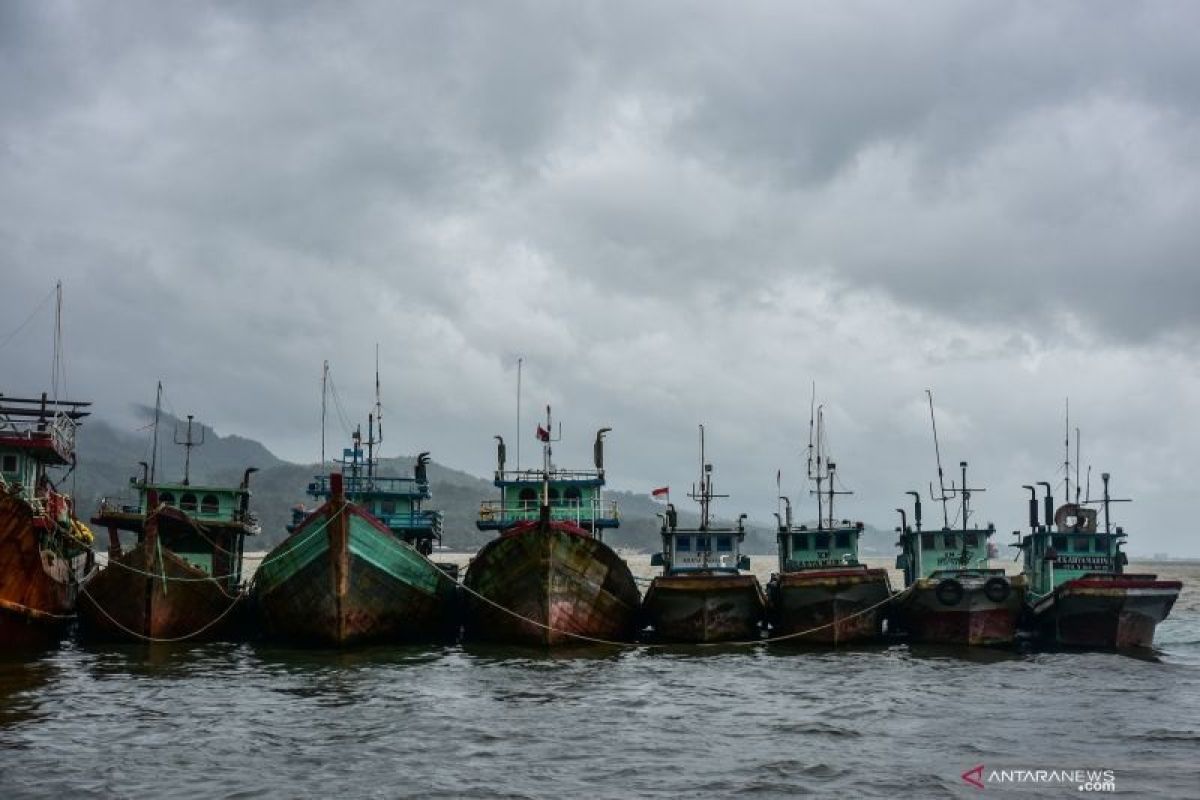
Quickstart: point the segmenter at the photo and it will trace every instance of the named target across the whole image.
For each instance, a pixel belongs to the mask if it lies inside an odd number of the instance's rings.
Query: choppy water
[[[0,658],[0,797],[616,797],[976,796],[959,775],[975,765],[1029,769],[1104,768],[1115,770],[1117,794],[1200,797],[1200,565],[1154,565],[1153,571],[1188,582],[1171,618],[1159,628],[1156,650],[1138,657],[1104,653],[1027,653],[890,645],[835,651],[759,645],[748,648],[586,648],[543,652],[489,647],[382,647],[341,653],[304,651],[250,644],[187,646],[83,646],[70,642],[44,654]],[[1080,794],[1073,786],[1021,792],[1021,796]]]

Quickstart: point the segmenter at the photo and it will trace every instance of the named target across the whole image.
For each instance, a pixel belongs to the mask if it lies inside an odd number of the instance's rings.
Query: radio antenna
[[[943,508],[944,528],[949,529],[948,518],[948,512],[947,501],[949,497],[946,493],[944,486],[944,479],[943,470],[940,459],[940,448],[936,428],[936,422],[931,390],[926,389],[930,411],[932,428],[935,447],[935,453],[939,482],[940,496],[933,499],[940,499]]]

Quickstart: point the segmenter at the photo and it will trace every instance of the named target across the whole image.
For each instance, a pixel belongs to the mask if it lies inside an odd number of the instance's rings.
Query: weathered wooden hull
[[[939,598],[938,588],[942,581],[935,579],[920,579],[900,600],[900,623],[914,641],[933,643],[977,646],[1010,644],[1014,641],[1025,594],[1025,582],[1022,576],[1009,577],[1010,591],[1002,601],[993,600],[985,594],[986,579],[961,576],[955,578],[964,589],[961,598],[957,603],[949,604]]]
[[[432,641],[454,635],[456,624],[456,585],[412,547],[402,542],[369,514],[348,503],[344,515],[331,510],[332,500],[304,521],[291,536],[265,557],[254,578],[253,603],[260,632],[267,638],[317,646],[340,646],[383,641]]]
[[[758,638],[766,610],[766,598],[756,577],[752,575],[712,574],[661,575],[653,580],[643,603],[643,617],[653,629],[654,638],[661,641],[690,642],[714,642],[753,639]]]
[[[111,559],[108,565],[82,585],[78,608],[81,635],[95,639],[134,641],[157,640],[188,640],[205,641],[236,637],[240,634],[245,598],[244,593],[228,591],[205,573],[164,547],[160,556],[153,547],[139,546]]]
[[[1048,595],[1032,604],[1030,609],[1038,634],[1045,641],[1068,647],[1107,649],[1144,648],[1152,646],[1156,625],[1168,616],[1183,585],[1178,581],[1158,581],[1151,575],[1095,575],[1065,582]]]
[[[794,641],[835,644],[870,641],[879,638],[891,593],[890,581],[886,570],[849,567],[784,573],[774,576],[768,587],[769,606],[768,618],[772,626],[771,636],[794,636]]]
[[[89,550],[51,526],[41,525],[28,504],[9,492],[0,492],[0,647],[44,646],[56,640],[73,617],[78,586],[88,562]]]
[[[470,563],[464,579],[464,637],[470,640],[532,645],[584,644],[584,637],[615,641],[631,641],[635,638],[640,595],[627,564],[606,545],[570,523],[521,523],[485,545]],[[488,599],[483,601],[472,592]]]

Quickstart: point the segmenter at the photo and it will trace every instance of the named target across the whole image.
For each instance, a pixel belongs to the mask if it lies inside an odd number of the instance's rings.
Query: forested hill
[[[205,444],[192,450],[191,481],[196,484],[237,485],[246,467],[257,467],[259,471],[251,479],[252,507],[262,523],[263,535],[247,546],[248,550],[263,550],[284,539],[292,508],[301,503],[313,507],[315,500],[304,495],[305,486],[319,470],[317,465],[294,464],[278,458],[259,442],[236,435],[223,435],[197,423],[193,438],[203,437]],[[120,430],[102,420],[91,419],[80,430],[78,446],[79,464],[75,474],[67,478],[67,489],[73,482],[81,518],[90,517],[102,498],[133,498],[129,490],[130,478],[141,474],[140,461],[151,462],[150,431],[129,432]],[[486,479],[433,462],[428,467],[433,500],[428,507],[441,509],[445,514],[444,543],[454,549],[474,550],[494,535],[476,530],[475,521],[481,500],[496,498],[498,490]],[[605,540],[615,546],[652,551],[659,547],[659,520],[655,515],[664,507],[647,495],[612,490],[606,494],[619,505],[622,527],[606,533]],[[177,480],[183,478],[184,450],[172,441],[178,420],[165,415],[160,425],[159,459],[156,468],[159,480]],[[754,554],[775,552],[775,534],[768,526],[748,526],[746,550]],[[410,475],[416,457],[384,459],[379,470],[381,475]],[[882,551],[890,546],[891,535],[869,529],[864,541],[864,552]],[[695,524],[696,516],[681,510],[680,524]]]

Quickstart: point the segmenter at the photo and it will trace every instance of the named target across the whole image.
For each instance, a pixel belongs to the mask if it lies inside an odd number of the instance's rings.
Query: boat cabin
[[[811,529],[804,525],[797,527],[780,525],[778,533],[779,568],[781,572],[792,572],[806,570],[859,565],[859,540],[864,526],[862,522],[852,523],[848,520],[842,520],[841,526],[832,528],[822,527]]]
[[[745,536],[744,527],[740,518],[737,528],[677,528],[677,515],[673,506],[668,505],[661,530],[662,551],[652,556],[651,565],[663,567],[663,574],[671,575],[701,572],[738,574],[739,570],[750,570],[750,558],[740,553]]]
[[[399,538],[427,555],[432,552],[434,541],[441,541],[444,514],[440,511],[423,508],[423,503],[431,498],[428,477],[429,453],[422,453],[418,456],[412,477],[381,477],[375,473],[376,460],[365,457],[361,446],[343,449],[343,458],[335,462],[343,466],[343,485],[347,500],[373,516]],[[318,475],[307,485],[306,494],[323,502],[332,496],[330,475]],[[309,512],[301,507],[293,511],[293,524],[289,526],[289,531],[294,530]]]
[[[939,572],[988,570],[992,551],[989,540],[995,532],[994,524],[989,523],[987,528],[944,529],[937,531],[924,531],[907,527],[900,531],[900,538],[897,544],[902,551],[896,560],[896,568],[904,571],[906,586],[919,579],[929,578]]]
[[[1021,537],[1020,531],[1014,531],[1023,559],[1023,569],[1032,595],[1046,595],[1063,583],[1092,574],[1122,574],[1128,559],[1122,548],[1127,537],[1122,527],[1112,527],[1109,518],[1109,504],[1117,501],[1108,496],[1108,473],[1104,473],[1104,498],[1101,502],[1105,512],[1104,530],[1098,530],[1096,510],[1073,503],[1062,504],[1051,517],[1053,498],[1048,492],[1044,499],[1045,519],[1039,520],[1036,496],[1030,498],[1030,532]]]
[[[504,530],[517,523],[539,520],[544,499],[548,505],[550,520],[570,522],[601,538],[603,530],[620,527],[618,509],[615,503],[604,499],[605,474],[603,464],[603,438],[608,429],[598,430],[594,449],[596,468],[592,470],[565,470],[548,464],[542,469],[505,470],[506,448],[502,438],[497,436],[497,463],[493,485],[500,490],[499,499],[482,501],[476,524],[479,530]]]
[[[45,491],[49,485],[46,475],[47,468],[67,466],[74,464],[75,440],[77,421],[91,413],[82,409],[91,404],[84,402],[52,401],[44,393],[37,399],[0,397],[0,489],[16,491],[28,500]]]

